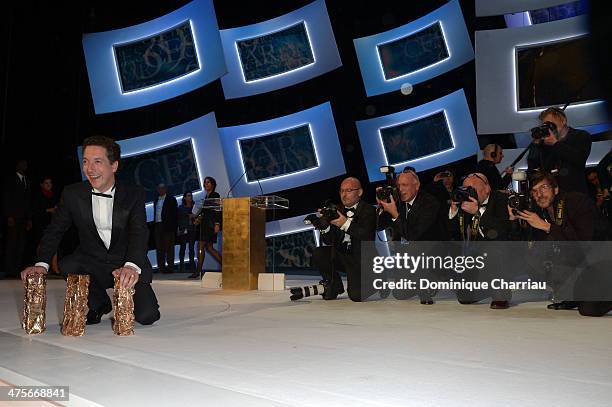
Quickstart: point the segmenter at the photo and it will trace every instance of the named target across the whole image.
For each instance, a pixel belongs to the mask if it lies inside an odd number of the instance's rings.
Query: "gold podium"
[[[206,199],[203,206],[223,211],[222,256],[222,288],[229,290],[256,290],[258,286],[258,274],[265,272],[266,260],[266,241],[265,237],[266,217],[266,210],[287,209],[289,203],[287,199],[276,196],[264,196],[216,199]]]

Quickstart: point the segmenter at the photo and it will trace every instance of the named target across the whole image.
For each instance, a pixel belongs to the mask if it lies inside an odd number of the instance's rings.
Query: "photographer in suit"
[[[395,202],[395,198],[391,195],[388,202],[377,197],[377,203],[383,211],[380,215],[378,225],[378,230],[392,228],[392,240],[397,241],[403,239],[407,241],[437,241],[446,239],[445,228],[440,221],[440,210],[442,206],[440,201],[427,192],[420,190],[420,181],[418,175],[413,170],[405,170],[397,176],[396,184],[399,201]],[[380,186],[377,191],[381,190]]]
[[[313,225],[321,231],[321,240],[326,245],[315,248],[313,254],[313,265],[319,269],[325,282],[328,286],[323,297],[326,300],[336,299],[338,295],[344,293],[344,288],[338,269],[347,272],[348,295],[351,300],[358,302],[366,300],[376,290],[370,285],[363,285],[361,271],[361,242],[375,240],[376,212],[373,206],[361,200],[363,190],[360,181],[352,176],[342,180],[340,187],[340,197],[343,207],[337,209],[337,219],[330,219],[326,216],[318,217]]]
[[[103,315],[111,311],[112,304],[105,290],[114,286],[114,277],[118,277],[122,287],[134,288],[134,316],[136,321],[144,325],[152,324],[160,318],[158,302],[151,286],[152,275],[151,266],[147,257],[148,232],[145,209],[145,194],[143,188],[116,181],[115,177],[120,157],[120,146],[111,139],[101,136],[92,136],[83,141],[83,172],[89,181],[76,183],[66,187],[50,224],[45,231],[38,250],[38,263],[22,271],[21,276],[25,282],[28,274],[47,273],[52,257],[56,252],[65,233],[72,225],[76,227],[80,242],[75,252],[60,261],[59,268],[63,274],[90,274],[87,325],[99,323]]]
[[[491,189],[487,179],[482,173],[471,173],[464,178],[461,191],[463,191],[467,197],[460,202],[456,201],[458,193],[453,193],[453,200],[450,207],[448,216],[449,222],[449,232],[453,240],[464,241],[507,241],[510,224],[508,220],[507,203],[507,197],[502,193]],[[507,290],[492,290],[488,292],[471,292],[460,289],[457,293],[458,301],[463,304],[475,303],[489,296],[493,297],[491,304],[491,309],[508,309],[511,292]]]
[[[507,207],[510,221],[522,220],[529,225],[529,240],[558,242],[569,241],[594,241],[598,235],[605,235],[607,230],[599,230],[599,227],[607,228],[607,223],[600,221],[594,204],[587,195],[576,192],[566,192],[560,189],[555,177],[548,173],[537,173],[532,180],[531,194],[536,206],[535,210],[514,211]],[[570,309],[579,308],[581,315],[596,316],[601,316],[612,310],[612,302],[602,301],[561,301],[547,305],[549,309]],[[580,258],[585,255],[579,245],[562,245],[559,254],[555,253],[552,259],[553,263],[558,262],[559,266],[571,269],[580,262]],[[554,270],[552,277],[560,280],[561,269]]]
[[[532,130],[533,143],[528,156],[528,168],[533,170],[537,169],[554,175],[561,190],[567,192],[575,191],[588,194],[588,191],[584,174],[587,160],[591,150],[591,137],[588,132],[567,126],[567,118],[563,110],[555,107],[551,107],[541,112],[539,118],[544,126],[537,127]],[[537,129],[543,129],[543,133]]]
[[[391,227],[393,241],[432,241],[447,240],[445,225],[442,222],[444,218],[444,208],[438,199],[424,191],[420,190],[420,179],[413,169],[406,169],[397,176],[396,183],[398,202],[391,193],[388,201],[379,198],[379,193],[383,188],[377,188],[377,202],[382,211],[379,216],[378,227],[379,231]],[[434,304],[430,294],[424,291],[419,291],[418,294],[422,304]],[[399,299],[406,299],[417,293],[404,290],[396,290],[393,295]],[[400,276],[396,270],[396,275],[401,278],[410,276]],[[421,275],[419,277],[427,277]]]

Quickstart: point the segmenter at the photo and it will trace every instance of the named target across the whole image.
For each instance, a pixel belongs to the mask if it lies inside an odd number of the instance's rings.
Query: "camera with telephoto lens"
[[[537,140],[543,139],[549,135],[549,130],[551,130],[555,136],[557,133],[557,129],[555,124],[547,121],[538,126],[531,129],[531,133],[532,139]]]
[[[397,202],[397,197],[396,176],[395,167],[386,165],[388,166],[381,166],[379,170],[385,175],[387,185],[381,188],[376,191],[376,197],[381,201],[390,203],[392,195]]]
[[[512,212],[515,216],[520,210],[522,212],[526,210],[531,210],[532,206],[531,198],[529,194],[516,192],[512,192],[508,197],[508,205],[512,210]]]
[[[458,203],[470,201],[470,198],[478,199],[477,191],[471,186],[459,186],[454,189],[452,193],[452,201]]]
[[[327,200],[319,212],[321,216],[317,216],[317,214],[310,214],[304,218],[303,223],[309,225],[313,225],[316,229],[321,230],[325,230],[329,226],[330,222],[338,218],[339,218],[338,210],[339,210],[338,206],[334,203],[329,200]]]

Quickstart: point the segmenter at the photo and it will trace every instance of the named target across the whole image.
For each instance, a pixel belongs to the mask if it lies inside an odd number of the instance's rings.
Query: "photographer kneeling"
[[[464,241],[466,250],[470,251],[469,242],[482,241],[502,241],[507,240],[510,225],[506,209],[507,201],[506,195],[498,191],[492,190],[486,177],[481,173],[471,173],[464,178],[462,186],[454,191],[448,216],[449,222],[449,231],[453,240]],[[494,309],[508,309],[512,293],[508,290],[494,289],[488,291],[478,290],[479,291],[457,290],[457,299],[462,304],[472,304],[490,296],[492,300],[490,307]],[[480,278],[504,268],[502,264],[494,264],[494,260],[490,260],[491,265]],[[493,259],[500,256],[489,256]],[[491,245],[489,250],[494,250]],[[503,249],[500,244],[499,249]]]
[[[383,211],[379,216],[378,229],[382,230],[391,227],[393,241],[403,241],[407,242],[420,241],[434,242],[447,239],[445,226],[442,222],[444,216],[441,212],[443,208],[439,200],[425,191],[420,191],[420,181],[418,175],[413,170],[405,170],[397,176],[396,184],[398,201],[394,198],[394,194],[389,194],[388,198],[382,194],[383,188],[377,188],[377,203]],[[430,293],[425,290],[419,290],[418,294],[422,304],[433,304],[433,299]],[[406,299],[418,293],[404,290],[394,290],[394,296],[398,299]],[[396,270],[396,277],[410,277],[410,272],[405,276]],[[417,277],[427,277],[427,275],[420,275]]]
[[[542,172],[535,175],[531,182],[531,194],[535,202],[535,208],[533,212],[528,210],[519,211],[508,206],[508,213],[511,221],[524,220],[529,226],[529,240],[536,241],[591,241],[596,239],[596,209],[587,195],[576,192],[567,192],[560,190],[555,177],[548,173]],[[581,315],[596,316],[604,315],[612,309],[612,302],[604,301],[560,301],[548,305],[548,309],[568,309],[579,308]],[[550,277],[561,281],[559,267],[572,268],[578,264],[583,254],[579,245],[564,245],[559,251],[569,251],[569,253],[555,253],[551,263],[559,270],[554,270]]]
[[[350,177],[343,180],[340,187],[340,196],[343,207],[337,209],[337,216],[334,220],[330,214],[325,213],[312,222],[315,227],[321,231],[321,241],[327,245],[315,248],[313,255],[313,265],[319,269],[327,287],[323,296],[325,300],[336,299],[338,295],[344,293],[344,287],[338,269],[347,272],[348,295],[351,300],[358,302],[365,300],[375,291],[371,284],[362,287],[361,274],[361,242],[375,240],[376,216],[375,207],[360,200],[364,191],[358,178]]]

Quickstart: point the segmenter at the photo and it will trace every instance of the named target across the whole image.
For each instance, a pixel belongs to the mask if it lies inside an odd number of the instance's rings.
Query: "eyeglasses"
[[[340,194],[347,193],[349,193],[360,190],[362,188],[350,188],[348,189],[340,189]]]
[[[532,188],[531,193],[534,195],[539,194],[543,194],[543,193],[552,189],[552,186],[548,184],[544,184],[537,188]]]

